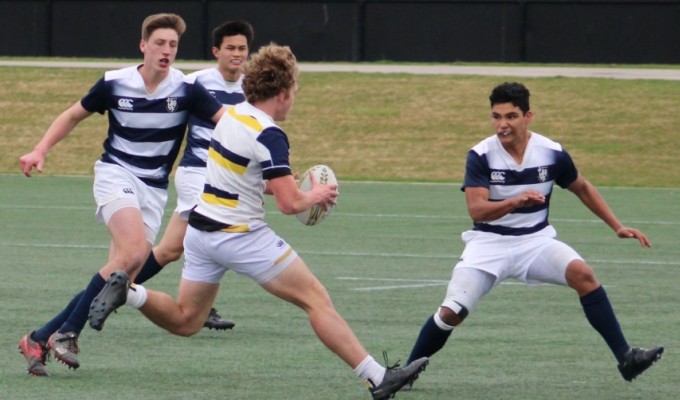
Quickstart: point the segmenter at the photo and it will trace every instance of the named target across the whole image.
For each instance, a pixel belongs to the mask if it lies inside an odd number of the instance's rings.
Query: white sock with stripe
[[[134,308],[138,309],[142,307],[146,303],[148,296],[146,289],[142,286],[137,284],[132,283],[130,286],[128,291],[126,304]]]
[[[354,370],[354,373],[360,378],[366,381],[370,385],[374,387],[378,386],[382,381],[384,377],[385,373],[385,367],[376,362],[372,356],[368,355]]]

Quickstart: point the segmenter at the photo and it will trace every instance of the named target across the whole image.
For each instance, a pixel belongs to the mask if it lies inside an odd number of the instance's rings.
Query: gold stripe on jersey
[[[237,114],[234,107],[230,107],[227,112],[235,119],[238,121],[259,132],[261,132],[264,128],[253,116],[247,115]]]
[[[247,166],[240,165],[230,160],[226,157],[218,152],[213,146],[209,147],[208,157],[214,161],[218,165],[230,171],[240,175],[244,175],[247,169]]]
[[[206,203],[218,205],[230,208],[236,208],[239,202],[238,199],[230,199],[219,197],[214,194],[207,193],[203,192],[201,197]]]

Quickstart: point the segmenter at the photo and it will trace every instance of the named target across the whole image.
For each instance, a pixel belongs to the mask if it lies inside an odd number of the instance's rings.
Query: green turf
[[[0,343],[5,351],[0,369],[0,399],[367,399],[371,397],[352,371],[318,342],[301,311],[270,296],[247,279],[228,273],[215,306],[238,325],[230,332],[205,331],[191,338],[173,337],[130,308],[123,308],[108,320],[102,333],[86,328],[80,340],[82,368],[74,372],[52,360],[48,365],[52,378],[36,378],[25,375],[25,363],[15,348],[20,336],[48,320],[84,286],[106,258],[109,238],[104,226],[95,222],[90,177],[73,177],[0,175],[0,305]],[[680,314],[677,284],[680,280],[680,218],[678,189],[600,188],[624,223],[645,230],[655,246],[647,251],[631,240],[620,240],[565,190],[556,192],[551,218],[561,237],[590,260],[607,289],[630,343],[643,346],[664,344],[667,348],[663,361],[631,384],[620,379],[614,360],[601,338],[590,328],[572,290],[547,285],[531,288],[516,284],[501,285],[485,298],[429,366],[412,392],[398,394],[398,399],[676,399],[679,387],[677,382]],[[327,287],[337,307],[372,354],[381,362],[384,349],[392,361],[405,360],[421,325],[440,303],[453,265],[462,248],[458,234],[469,227],[463,196],[454,184],[382,184],[342,182],[339,205],[321,226],[307,227],[272,210],[267,216],[272,226],[295,247]],[[147,285],[175,294],[181,264],[176,262]]]

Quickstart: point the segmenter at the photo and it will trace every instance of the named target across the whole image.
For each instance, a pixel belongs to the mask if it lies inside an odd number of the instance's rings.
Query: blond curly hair
[[[242,85],[245,96],[248,102],[253,103],[266,100],[277,95],[283,91],[287,91],[295,85],[299,71],[295,55],[288,46],[281,46],[274,43],[269,44],[260,48],[258,52],[252,55],[249,61],[247,61],[244,67],[244,79]]]

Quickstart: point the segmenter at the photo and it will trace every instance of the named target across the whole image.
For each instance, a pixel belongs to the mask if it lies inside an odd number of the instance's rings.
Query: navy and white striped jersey
[[[148,185],[160,188],[167,188],[169,175],[180,148],[190,113],[209,119],[223,106],[201,85],[195,83],[195,79],[189,78],[177,69],[171,68],[168,75],[151,95],[147,92],[145,84],[137,66],[107,72],[90,90],[81,100],[81,104],[87,111],[102,113],[108,111],[109,126],[107,139],[103,143],[104,151],[100,161],[117,164],[128,170]]]
[[[246,232],[265,225],[264,193],[266,180],[288,175],[292,173],[289,161],[289,144],[286,134],[275,123],[270,116],[247,102],[243,102],[229,108],[216,126],[210,143],[205,186],[197,205],[188,222],[199,230],[221,230],[233,232]],[[203,216],[209,219],[196,224]]]
[[[578,173],[571,157],[561,145],[542,135],[532,132],[521,165],[517,163],[510,154],[506,152],[496,135],[491,136],[480,142],[469,151],[466,164],[466,169],[462,191],[467,187],[484,187],[489,189],[489,201],[501,201],[520,194],[527,190],[535,190],[545,195],[546,200],[544,204],[526,208],[519,208],[497,220],[474,224],[474,230],[489,232],[505,235],[522,235],[536,232],[548,226],[549,205],[554,183],[565,189],[576,180]]]
[[[189,130],[187,136],[187,141],[185,150],[179,164],[180,166],[197,167],[205,167],[208,156],[208,149],[212,133],[216,125],[210,119],[205,120],[191,114],[189,121]],[[194,72],[187,76],[194,77],[200,83],[221,103],[225,105],[234,105],[245,100],[242,88],[243,75],[235,82],[227,82],[217,68],[210,68]]]

